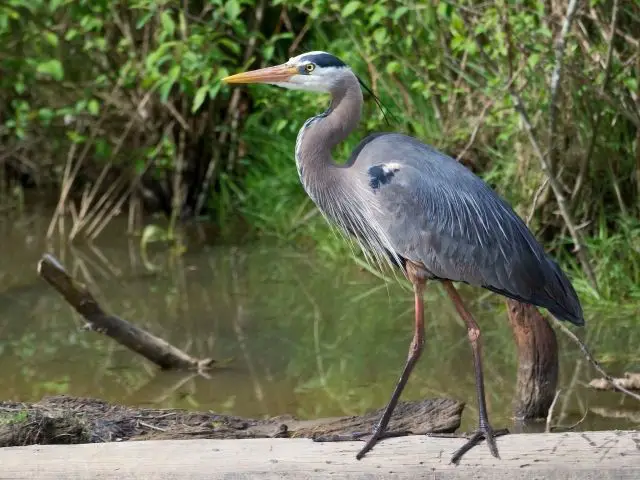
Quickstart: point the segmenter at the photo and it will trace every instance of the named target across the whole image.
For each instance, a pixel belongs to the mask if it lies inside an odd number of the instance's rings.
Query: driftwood
[[[624,378],[613,378],[611,382],[605,378],[594,379],[589,383],[589,387],[599,390],[617,390],[617,387],[621,387],[628,390],[640,390],[640,373],[624,372]]]
[[[316,436],[370,432],[381,414],[381,410],[364,415],[310,420],[298,420],[290,416],[282,416],[269,419],[250,419],[232,416],[172,409],[140,409],[111,404],[99,400],[61,396],[46,398],[35,404],[11,402],[0,403],[0,447],[40,444],[64,444],[97,443],[130,440],[210,438],[215,439],[269,438],[295,437],[300,438],[312,438]],[[393,430],[408,430],[415,434],[438,433],[452,433],[459,427],[464,404],[455,400],[439,398],[437,399],[399,403],[390,425]]]
[[[143,356],[163,369],[177,369],[206,370],[214,363],[212,359],[198,359],[191,356],[160,338],[155,336],[119,317],[105,313],[97,301],[84,285],[79,284],[70,277],[63,267],[53,256],[45,254],[38,264],[38,274],[61,294],[70,305],[86,320],[88,329],[102,333],[108,336],[129,349]]]
[[[0,449],[0,479],[15,480],[108,479],[128,480],[149,479],[160,480],[275,479],[355,479],[522,480],[634,480],[640,478],[640,431],[603,431],[513,435],[497,438],[501,459],[493,458],[487,448],[476,448],[467,453],[460,465],[450,465],[448,453],[460,447],[466,439],[458,438],[433,438],[425,436],[410,436],[385,440],[369,455],[359,461],[354,457],[361,444],[357,442],[317,443],[304,439],[265,438],[261,439],[123,442],[77,445],[50,445]]]
[[[536,307],[510,299],[506,301],[509,320],[517,346],[518,356],[518,369],[516,387],[514,398],[514,415],[517,420],[526,420],[546,417],[555,395],[558,377],[558,348],[556,336],[546,317],[540,314]]]

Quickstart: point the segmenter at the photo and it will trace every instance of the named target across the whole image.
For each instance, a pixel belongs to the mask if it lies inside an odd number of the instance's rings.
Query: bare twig
[[[50,239],[58,222],[58,218],[64,216],[64,210],[65,202],[80,165],[78,161],[73,169],[72,167],[78,144],[74,142],[70,147],[67,155],[67,159],[65,165],[65,169],[63,174],[62,187],[58,202],[47,231],[46,238]]]
[[[556,148],[557,120],[558,104],[557,99],[561,82],[562,75],[563,61],[566,48],[566,38],[571,28],[572,22],[578,6],[578,0],[570,0],[565,16],[559,37],[556,43],[555,54],[555,63],[550,82],[550,101],[549,122],[548,155],[548,169],[552,175],[556,162]]]
[[[561,390],[557,390],[554,397],[552,402],[549,408],[546,420],[545,432],[547,432],[547,433],[551,431],[551,423],[555,406],[559,397]]]
[[[583,416],[576,422],[570,425],[566,426],[561,425],[557,425],[552,428],[555,430],[560,430],[567,431],[575,429],[578,426],[582,423],[583,423],[587,416],[589,412],[589,408],[585,408],[584,411]]]
[[[214,179],[217,169],[220,168],[220,163],[222,146],[228,143],[232,144],[237,139],[240,114],[241,89],[235,89],[228,104],[225,123],[230,125],[230,129],[223,129],[217,139],[217,144],[207,167],[201,189],[198,195],[194,212],[196,217],[199,215],[206,201],[208,191],[210,186]],[[266,0],[261,0],[256,7],[254,14],[254,22],[252,30],[255,32],[260,32],[260,26],[263,22],[266,5]],[[258,33],[256,33],[250,38],[244,53],[244,64],[253,56],[257,43]],[[236,152],[231,144],[228,153],[228,167],[230,168],[235,164],[236,156]]]
[[[489,99],[485,104],[482,110],[470,137],[469,140],[463,149],[456,158],[457,161],[464,157],[474,143],[478,133],[483,124],[489,110],[491,108],[495,101],[494,99]]]
[[[533,132],[533,128],[521,98],[516,92],[512,91],[512,95],[516,104],[516,109],[520,115],[531,144],[536,155],[541,163],[541,167],[546,176],[557,201],[560,212],[574,242],[576,254],[589,281],[594,290],[598,291],[597,283],[595,275],[589,261],[586,245],[584,243],[582,236],[575,223],[566,201],[562,187],[557,179],[553,174],[547,159],[542,152],[535,136]]]
[[[541,167],[556,198],[560,212],[574,242],[577,256],[588,279],[594,290],[598,291],[596,278],[589,261],[588,253],[580,232],[576,226],[564,195],[564,190],[560,181],[553,172],[554,148],[553,140],[555,135],[556,125],[557,94],[561,78],[562,67],[565,45],[565,38],[570,28],[572,19],[577,7],[577,0],[571,0],[565,19],[556,51],[556,61],[551,82],[550,142],[548,156],[544,155],[534,133],[532,125],[521,97],[514,87],[510,78],[509,90],[514,101],[516,110],[520,116],[533,149],[540,162]],[[510,34],[510,28],[506,14],[503,20],[507,41],[509,64],[509,71],[513,73],[512,56],[513,47]]]
[[[578,345],[585,357],[591,364],[615,389],[632,397],[640,401],[640,395],[618,384],[613,377],[606,372],[595,359],[584,343],[570,330],[560,321],[554,318],[555,324],[572,340]]]
[[[530,225],[536,210],[537,204],[542,194],[547,186],[549,181],[548,177],[546,177],[542,183],[535,193],[529,212],[526,219],[526,225]]]
[[[300,31],[292,43],[289,49],[289,53],[290,55],[297,51],[297,49],[304,38],[313,24],[312,20],[307,22]]]
[[[139,425],[149,429],[162,432],[166,432],[167,430],[164,428],[157,427],[153,425],[147,423],[140,420],[138,420],[138,423]]]
[[[587,171],[588,165],[594,151],[601,121],[604,115],[603,110],[600,110],[598,113],[594,122],[592,133],[589,140],[589,145],[586,153],[581,160],[579,167],[579,172],[577,176],[571,196],[572,200],[576,198],[583,184]],[[615,30],[618,18],[618,0],[614,0],[609,37],[606,57],[604,69],[604,79],[600,87],[600,92],[604,93],[611,76],[611,66],[614,49],[613,43],[615,36]]]

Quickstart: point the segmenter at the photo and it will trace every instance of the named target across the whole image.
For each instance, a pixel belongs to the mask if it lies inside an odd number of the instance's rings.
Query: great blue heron
[[[556,317],[580,325],[584,324],[582,309],[574,288],[559,266],[550,258],[512,208],[482,180],[454,159],[412,137],[396,133],[378,133],[367,136],[357,147],[344,165],[334,163],[331,152],[360,122],[363,100],[360,80],[345,63],[329,53],[315,50],[292,58],[284,64],[229,76],[222,81],[232,84],[267,83],[290,89],[311,91],[331,94],[331,103],[326,111],[306,121],[299,132],[295,148],[295,161],[303,187],[322,213],[354,238],[368,255],[399,267],[413,286],[415,298],[415,326],[406,364],[384,413],[357,458],[361,459],[385,434],[389,420],[410,374],[422,351],[424,343],[423,292],[427,280],[440,280],[466,326],[472,348],[479,413],[479,428],[453,456],[451,461],[456,464],[463,454],[485,438],[494,457],[499,457],[495,439],[498,433],[488,423],[481,358],[480,329],[452,282],[463,282],[488,289],[513,299],[546,308]]]

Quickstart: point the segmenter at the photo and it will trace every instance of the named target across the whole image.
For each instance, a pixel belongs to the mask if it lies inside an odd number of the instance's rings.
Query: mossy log
[[[348,434],[356,432],[370,432],[378,419],[382,411],[374,411],[361,416],[351,416],[311,420],[299,420],[291,416],[281,416],[268,419],[255,419],[201,412],[193,412],[176,409],[141,409],[112,404],[100,400],[63,396],[47,397],[38,403],[0,402],[0,447],[40,444],[72,444],[135,440],[164,439],[189,439],[198,438],[221,439],[262,438],[312,438],[319,435]],[[400,403],[390,425],[392,430],[409,431],[413,434],[440,433],[452,433],[459,427],[464,404],[450,399],[438,398],[421,401]]]

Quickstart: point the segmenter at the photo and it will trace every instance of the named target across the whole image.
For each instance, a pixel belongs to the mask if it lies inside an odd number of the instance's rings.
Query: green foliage
[[[164,0],[79,1],[53,0],[13,0],[0,4],[0,112],[3,162],[42,181],[62,182],[72,163],[80,163],[85,183],[94,182],[104,164],[114,167],[118,175],[144,186],[145,197],[154,196],[151,207],[172,210],[170,232],[181,213],[200,215],[205,209],[222,232],[242,217],[256,233],[315,246],[336,259],[350,254],[347,245],[332,233],[302,190],[292,160],[296,134],[305,119],[326,107],[326,97],[259,86],[243,89],[222,87],[219,79],[233,71],[280,62],[305,50],[328,50],[340,57],[368,82],[390,111],[388,126],[373,101],[367,103],[361,128],[333,154],[340,162],[369,130],[393,130],[412,134],[450,153],[479,173],[530,220],[540,237],[570,264],[573,260],[554,196],[544,184],[545,177],[513,102],[512,89],[522,98],[542,153],[548,156],[551,114],[556,111],[553,171],[563,186],[571,213],[588,237],[598,275],[605,275],[601,298],[610,298],[619,281],[631,286],[637,279],[636,259],[611,266],[623,245],[630,256],[637,252],[626,243],[630,232],[638,232],[637,224],[624,230],[638,214],[640,183],[637,160],[639,148],[637,37],[640,19],[632,2],[620,2],[613,41],[610,32],[612,2],[593,2],[579,10],[567,37],[560,92],[553,106],[550,85],[566,4],[536,0],[487,2],[422,2],[366,0],[335,1],[319,0],[203,0],[186,4]]]
[[[220,91],[220,79],[236,67],[247,43],[260,34],[246,28],[251,2],[213,0],[205,2],[191,2],[188,8],[170,1],[137,0],[114,2],[39,0],[32,2],[15,0],[0,6],[0,39],[4,52],[0,58],[0,110],[7,113],[0,119],[0,134],[5,141],[5,161],[19,170],[26,170],[42,183],[58,184],[69,179],[63,176],[65,164],[82,164],[82,171],[89,181],[95,180],[103,164],[114,165],[116,174],[135,179],[144,173],[143,183],[155,197],[155,203],[171,203],[171,197],[178,198],[173,210],[201,210],[211,186],[216,185],[219,171],[234,172],[236,167],[234,148],[225,138],[231,118],[228,108],[230,91]]]
[[[548,147],[551,109],[550,81],[555,64],[555,43],[560,33],[566,5],[560,5],[554,17],[540,1],[486,3],[479,7],[476,2],[428,2],[418,5],[402,1],[366,1],[332,2],[279,0],[288,12],[303,12],[312,28],[296,52],[321,49],[337,54],[370,83],[374,91],[391,110],[394,122],[388,127],[372,101],[367,106],[362,127],[333,156],[342,162],[360,139],[370,130],[394,130],[412,134],[457,157],[486,179],[526,217],[534,206],[531,225],[565,263],[574,265],[574,274],[586,297],[596,301],[638,295],[637,249],[629,245],[629,238],[638,234],[638,214],[640,179],[636,162],[640,111],[629,99],[637,97],[637,76],[633,59],[637,52],[633,33],[640,25],[637,12],[622,4],[616,27],[623,33],[610,45],[608,27],[612,13],[610,4],[594,4],[589,15],[579,14],[569,35],[556,110],[556,165],[552,165],[566,193],[572,215],[585,233],[602,292],[595,295],[575,261],[572,242],[564,236],[565,226],[552,193],[543,186],[545,178],[515,106],[509,87],[517,90],[533,123],[534,134],[545,155]],[[321,249],[342,258],[346,251],[314,211],[299,187],[293,163],[293,147],[297,131],[305,119],[326,107],[327,98],[296,92],[279,93],[271,87],[249,88],[256,107],[244,126],[248,171],[240,207],[255,227],[286,240],[314,238]],[[604,61],[610,49],[612,58],[608,69]]]
[[[26,410],[22,410],[15,413],[9,413],[0,415],[0,425],[14,425],[23,423],[27,421],[28,417],[28,413]]]

